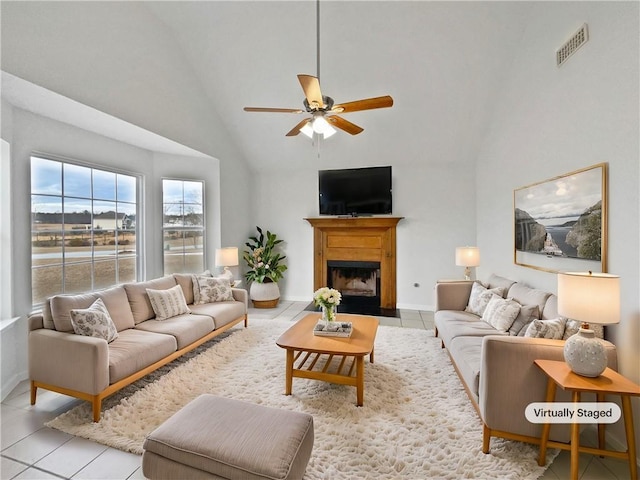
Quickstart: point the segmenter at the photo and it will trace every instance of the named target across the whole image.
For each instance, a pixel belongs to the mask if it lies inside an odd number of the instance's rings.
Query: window
[[[188,181],[163,179],[163,233],[164,255],[164,274],[178,273],[199,272],[203,271],[205,263],[204,248],[204,183],[200,181]]]
[[[66,162],[31,156],[32,272],[32,300],[34,305],[40,304],[49,296],[61,293],[73,293],[103,289],[121,283],[135,281],[137,277],[137,255],[136,241],[138,237],[137,206],[138,177]]]

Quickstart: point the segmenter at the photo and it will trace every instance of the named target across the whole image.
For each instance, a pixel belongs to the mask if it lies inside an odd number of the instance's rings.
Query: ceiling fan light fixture
[[[313,137],[314,131],[312,125],[311,127],[311,122],[307,122],[300,130],[301,134],[302,133],[311,139],[313,139]]]
[[[312,121],[312,127],[314,132],[320,134],[324,135],[325,138],[327,138],[335,133],[336,131],[327,121],[322,114],[314,114],[314,117]]]

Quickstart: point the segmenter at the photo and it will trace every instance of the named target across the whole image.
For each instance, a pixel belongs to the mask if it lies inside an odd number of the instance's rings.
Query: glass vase
[[[335,306],[322,306],[322,319],[327,327],[330,325],[330,322],[335,322],[336,318]]]

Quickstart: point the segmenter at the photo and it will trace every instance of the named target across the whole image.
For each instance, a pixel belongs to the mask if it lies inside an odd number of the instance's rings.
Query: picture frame
[[[549,272],[586,271],[607,273],[607,221],[608,203],[607,180],[607,163],[601,163],[519,188],[514,190],[514,236],[514,264]]]

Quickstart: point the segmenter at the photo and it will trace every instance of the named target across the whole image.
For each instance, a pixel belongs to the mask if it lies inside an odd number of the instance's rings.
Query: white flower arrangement
[[[341,295],[338,290],[325,287],[323,287],[314,292],[314,304],[319,307],[332,308],[340,304],[341,300]]]

